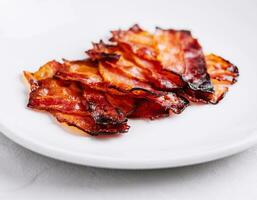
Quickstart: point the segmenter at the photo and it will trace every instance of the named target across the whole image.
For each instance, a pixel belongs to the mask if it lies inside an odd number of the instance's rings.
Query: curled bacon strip
[[[117,42],[118,45],[134,63],[141,68],[148,71],[148,78],[156,89],[168,91],[172,91],[183,87],[184,83],[178,75],[172,72],[168,73],[163,70],[161,64],[157,58],[159,53],[157,46],[157,42],[154,37],[154,35],[142,29],[137,25],[135,25],[127,31],[117,30],[119,31],[112,31],[112,36],[111,41]]]
[[[99,71],[103,78],[105,82],[107,82],[111,85],[138,98],[143,97],[155,102],[162,106],[167,110],[171,109],[174,113],[181,113],[188,104],[188,101],[178,96],[174,93],[167,95],[167,93],[159,91],[153,88],[151,80],[151,77],[149,77],[149,71],[148,71],[137,66],[133,61],[126,58],[120,49],[116,46],[111,45],[107,45],[102,42],[98,44],[94,44],[94,48],[87,52],[91,58],[95,60],[99,60]],[[113,57],[114,54],[118,54],[117,55],[118,60],[110,61],[110,59],[105,60],[109,53]],[[104,56],[101,55],[104,53]]]
[[[28,106],[29,107],[34,109],[47,111],[57,118],[57,120],[76,127],[94,135],[101,134],[109,134],[126,132],[129,127],[126,123],[126,116],[120,111],[115,109],[107,100],[103,99],[105,95],[91,89],[83,90],[83,87],[76,82],[66,81],[54,78],[56,71],[54,71],[56,65],[50,62],[40,68],[40,70],[34,73],[24,72],[25,77],[31,85],[31,91]],[[61,70],[62,67],[58,68]]]
[[[93,45],[93,49],[87,51],[87,53],[91,59],[98,60],[99,62],[99,71],[104,80],[114,87],[116,87],[125,92],[137,91],[138,94],[140,89],[143,94],[146,92],[158,95],[162,93],[153,88],[149,81],[149,71],[139,67],[125,56],[125,55],[118,46],[104,44],[101,40],[99,44],[95,43]]]
[[[62,63],[51,61],[42,66],[35,73],[23,72],[30,86],[30,91],[28,107],[33,109],[47,111],[60,122],[80,129],[92,135],[124,133],[128,131],[127,118],[143,118],[154,119],[180,113],[188,106],[190,101],[216,104],[223,98],[229,86],[235,83],[239,75],[238,68],[226,60],[213,54],[204,56],[201,46],[196,39],[192,36],[190,31],[156,28],[155,34],[144,30],[136,25],[127,30],[112,31],[111,44],[107,44],[102,41],[93,44],[93,48],[87,51],[89,58],[82,60],[69,61],[64,59]]]
[[[88,88],[84,88],[83,92],[83,96],[85,100],[86,101],[92,116],[97,124],[119,124],[127,121],[126,115],[118,107],[114,107],[108,100],[104,92],[99,91],[86,87]]]
[[[223,98],[225,94],[228,90],[228,87],[236,82],[239,75],[239,72],[237,67],[228,61],[219,56],[218,56],[214,54],[210,54],[206,56],[205,57],[205,61],[206,59],[208,73],[210,74],[212,84],[213,84],[215,92],[209,97],[209,102],[215,104],[216,104]]]
[[[138,101],[135,110],[129,116],[129,118],[138,118],[153,119],[151,120],[163,117],[165,117],[169,116],[169,110],[154,102],[148,100],[142,99]]]
[[[185,30],[180,31],[169,29],[170,30],[165,30],[158,28],[156,29],[155,38],[158,42],[158,46],[159,52],[158,59],[162,64],[164,69],[174,72],[180,75],[184,81],[188,84],[190,90],[198,91],[196,92],[201,93],[213,93],[213,87],[211,83],[210,78],[207,72],[205,60],[203,52],[201,47],[197,40],[193,38],[190,32]]]
[[[30,94],[29,102],[28,107],[35,109],[48,111],[55,110],[66,113],[75,114],[84,116],[88,114],[86,104],[85,106],[81,97],[81,92],[76,83],[64,82],[59,80],[53,79],[46,79],[44,80],[38,81],[38,88],[33,90]]]
[[[61,123],[64,123],[70,126],[73,126],[77,128],[94,136],[101,135],[107,135],[111,134],[124,133],[128,131],[129,127],[126,123],[116,124],[115,125],[111,124],[106,124],[102,125],[96,124],[94,120],[90,117],[86,116],[81,116],[75,115],[65,114],[61,112],[52,112],[53,116]]]

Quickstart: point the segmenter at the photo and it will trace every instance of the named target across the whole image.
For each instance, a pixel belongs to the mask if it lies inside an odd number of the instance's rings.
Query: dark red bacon
[[[119,124],[127,121],[126,115],[127,114],[122,112],[119,108],[112,105],[108,100],[105,93],[100,91],[95,90],[88,87],[85,87],[83,91],[83,96],[85,100],[91,114],[97,124]]]
[[[155,102],[143,99],[140,99],[137,103],[135,110],[129,116],[129,118],[136,118],[151,119],[155,119],[163,117],[166,117],[170,115],[169,109],[166,109],[162,106]]]
[[[98,44],[94,44],[93,50],[86,51],[92,59],[99,61],[99,71],[103,78],[105,82],[107,82],[114,87],[118,88],[127,93],[128,93],[136,98],[141,98],[143,97],[149,100],[153,101],[168,110],[171,109],[173,112],[178,113],[182,112],[187,105],[188,101],[178,96],[174,93],[170,93],[169,95],[165,92],[160,91],[156,90],[153,86],[152,77],[149,77],[149,70],[147,70],[137,66],[137,64],[125,57],[121,49],[117,46],[111,45],[107,45],[102,42]],[[113,57],[114,54],[118,55],[116,60],[106,59],[109,54]],[[104,56],[102,56],[102,52],[104,52]]]
[[[194,90],[191,92],[196,93],[204,94],[213,93],[213,87],[211,83],[209,73],[208,75],[207,71],[204,55],[201,47],[197,40],[193,38],[190,32],[182,30],[183,31],[172,30],[174,29],[164,30],[157,27],[155,35],[155,38],[158,44],[157,46],[159,50],[158,60],[162,63],[163,68],[181,75],[182,79],[187,83],[189,90]]]
[[[190,101],[195,102],[217,104],[224,96],[230,86],[236,82],[239,75],[238,68],[228,61],[214,54],[204,56],[201,45],[192,35],[190,31],[158,28],[152,33],[144,30],[136,24],[129,29],[112,31],[111,43],[107,44],[102,41],[93,44],[93,48],[86,51],[88,58],[81,60],[63,60],[63,62],[51,61],[40,67],[38,71],[33,73],[25,71],[24,75],[30,87],[28,107],[37,110],[47,111],[61,123],[77,128],[93,136],[114,134],[127,132],[129,128],[127,124],[128,118],[156,119],[180,113],[188,106]]]
[[[75,115],[65,114],[61,112],[53,112],[52,115],[61,123],[67,124],[67,125],[75,127],[93,136],[103,135],[107,135],[120,133],[124,133],[128,131],[129,127],[126,123],[116,124],[106,124],[102,125],[96,124],[92,117],[82,116]]]
[[[137,25],[135,25],[127,31],[120,30],[116,31],[112,31],[112,36],[111,41],[117,42],[118,45],[133,62],[138,66],[148,71],[149,72],[148,79],[152,81],[152,83],[155,88],[160,90],[171,91],[175,90],[184,86],[184,84],[180,77],[176,74],[171,72],[167,73],[163,70],[161,64],[157,58],[159,53],[154,35],[142,29]]]
[[[209,102],[215,104],[217,104],[224,96],[227,91],[229,86],[234,84],[236,82],[239,75],[239,72],[237,67],[228,61],[219,56],[218,56],[214,54],[210,54],[206,56],[205,55],[205,59],[207,64],[207,70],[210,75],[212,84],[214,88],[214,92],[213,94],[209,96]]]

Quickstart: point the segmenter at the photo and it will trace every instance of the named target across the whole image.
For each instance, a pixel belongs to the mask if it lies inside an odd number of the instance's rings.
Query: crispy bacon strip
[[[144,59],[149,60],[156,61],[157,55],[158,57],[158,52],[156,48],[157,44],[155,40],[154,39],[154,35],[142,29],[136,24],[129,29],[124,31],[125,30],[121,30],[111,31],[112,35],[112,37],[109,41],[116,42],[120,45],[125,45],[131,49],[133,53]]]
[[[102,41],[98,42],[100,43],[93,43],[93,49],[87,51],[86,53],[94,60],[107,61],[115,63],[114,67],[117,67],[124,73],[129,77],[133,78],[146,83],[149,83],[148,77],[150,72],[147,70],[139,67],[128,58],[128,57],[118,46],[114,45],[106,44]]]
[[[114,86],[126,92],[129,92],[134,90],[138,91],[142,88],[141,94],[147,92],[158,95],[162,93],[153,88],[149,82],[149,78],[150,74],[149,70],[143,69],[139,67],[129,60],[121,50],[118,46],[104,44],[101,40],[100,43],[93,43],[93,49],[87,51],[87,54],[94,60],[99,60],[99,69],[100,73],[105,81]]]
[[[151,100],[160,105],[166,110],[172,110],[174,113],[179,114],[189,105],[189,101],[185,98],[181,96],[179,96],[175,93],[174,93],[171,92],[166,95],[165,95],[158,97],[150,97],[147,99]]]
[[[57,72],[55,76],[61,79],[66,80],[78,81],[84,84],[89,86],[92,85],[92,86],[103,85],[103,81],[98,71],[97,65],[95,63],[88,59],[89,60],[82,60],[72,61],[64,60],[63,66],[62,69]]]
[[[125,114],[118,110],[115,113],[115,108],[106,100],[103,99],[100,92],[92,89],[85,90],[80,86],[78,82],[73,82],[54,78],[56,71],[51,70],[52,65],[48,63],[42,67],[35,73],[25,72],[25,76],[29,83],[32,84],[33,88],[30,95],[28,106],[29,107],[34,109],[48,111],[56,117],[58,121],[67,123],[67,124],[75,126],[91,134],[97,135],[98,134],[110,134],[127,131],[129,127],[126,122]],[[37,77],[33,74],[37,74],[41,79],[37,81]],[[54,73],[45,73],[49,71]],[[104,116],[106,121],[103,120]],[[96,116],[98,113],[98,119]],[[107,121],[107,116],[108,118],[108,124]]]
[[[156,95],[155,89],[152,93],[152,88],[148,87],[142,87],[142,83],[138,82],[140,83],[136,87],[132,88],[131,86],[135,86],[134,82],[130,79],[125,76],[121,77],[121,76],[116,74],[122,74],[119,72],[117,73],[114,68],[110,67],[105,63],[103,66],[100,62],[99,68],[103,75],[106,81],[110,81],[111,84],[116,84],[114,85],[118,88],[129,88],[129,90],[135,97],[140,98],[146,98],[155,102],[162,106],[166,109],[170,109],[176,113],[179,113],[184,110],[184,108],[188,105],[188,101],[185,99],[178,96],[174,93],[171,93],[168,95],[164,93],[156,93],[159,95]]]
[[[207,66],[207,70],[210,75],[212,85],[213,85],[214,89],[214,93],[209,94],[207,93],[199,93],[195,92],[192,90],[186,90],[186,95],[184,92],[184,95],[192,101],[195,102],[199,102],[217,104],[224,96],[228,90],[230,85],[234,84],[236,82],[239,75],[238,68],[234,65],[228,61],[214,54],[210,54],[205,56],[205,58]]]
[[[138,118],[155,119],[163,117],[165,117],[169,116],[169,109],[164,109],[164,107],[163,107],[157,103],[144,99],[140,99],[137,104],[135,110],[127,117],[132,118]]]
[[[146,98],[157,103],[167,110],[171,109],[174,113],[180,113],[188,105],[188,101],[176,95],[175,93],[167,95],[167,93],[155,90],[148,82],[143,80],[147,77],[143,77],[148,73],[143,73],[137,79],[139,71],[134,70],[128,71],[126,67],[130,65],[135,66],[135,64],[125,58],[121,52],[119,47],[111,45],[106,45],[102,42],[98,44],[94,44],[94,49],[87,51],[87,52],[92,59],[99,60],[99,71],[105,81],[117,88],[122,89],[122,91],[130,93],[138,98]],[[119,59],[114,61],[106,60],[108,53],[112,55],[116,52],[118,56],[119,54]],[[101,55],[104,53],[103,58]],[[145,79],[149,81],[149,78]],[[136,71],[136,73],[132,72]]]
[[[187,83],[190,90],[193,90],[193,92],[202,93],[204,94],[213,93],[213,89],[206,67],[205,59],[200,45],[196,39],[194,39],[189,31],[179,31],[170,29],[168,30],[164,30],[157,27],[155,35],[155,39],[158,44],[157,46],[159,50],[158,60],[162,63],[163,68],[167,70],[167,71],[171,71],[181,75],[182,79]]]
[[[108,102],[116,108],[117,108],[127,116],[134,111],[136,102],[136,99],[130,96],[126,95],[127,96],[117,95],[113,95],[106,93],[105,95]]]
[[[31,88],[28,105],[27,106],[34,109],[50,111],[53,110],[57,110],[65,113],[69,113],[81,115],[85,116],[89,114],[86,107],[83,103],[83,99],[81,97],[82,93],[77,84],[65,81],[61,81],[53,78],[57,71],[64,67],[59,63],[55,61],[51,61],[42,66],[39,70],[34,73],[24,72],[25,77],[29,83]]]
[[[27,106],[34,109],[50,111],[55,110],[65,113],[69,113],[74,114],[85,116],[91,114],[88,113],[86,105],[83,103],[83,99],[81,97],[81,91],[75,83],[65,82],[53,79],[47,79],[38,81],[38,88],[32,91],[31,90],[29,101]]]
[[[47,63],[42,66],[34,73],[28,72],[29,71],[24,71],[23,74],[25,78],[28,82],[32,91],[38,87],[37,84],[38,81],[43,80],[49,78],[53,78],[53,77],[56,73],[59,70],[63,67],[62,64],[54,60]]]
[[[123,113],[120,109],[109,102],[104,92],[99,91],[86,87],[85,87],[83,91],[83,96],[86,101],[92,116],[97,124],[119,124],[127,121],[126,117],[126,113]]]
[[[208,73],[210,74],[212,84],[213,84],[215,92],[209,97],[209,102],[215,104],[216,104],[223,98],[225,94],[228,90],[228,87],[236,82],[239,75],[239,72],[237,67],[228,61],[214,54],[210,54],[206,56],[205,57],[205,61],[206,59]]]
[[[214,92],[211,83],[210,78],[206,70],[206,65],[201,47],[195,38],[194,39],[189,31],[165,30],[157,28],[155,34],[152,34],[143,30],[137,25],[135,25],[127,31],[118,30],[112,32],[113,36],[110,41],[116,41],[127,54],[132,54],[133,60],[140,66],[151,70],[154,76],[158,80],[162,80],[157,87],[160,87],[157,89],[167,90],[174,89],[176,84],[178,88],[184,87],[184,82],[189,86],[186,90],[189,95],[200,96],[207,96]],[[180,75],[183,81],[177,76]],[[162,69],[167,70],[164,73]]]
[[[81,130],[86,132],[91,135],[95,136],[102,135],[107,135],[120,133],[124,133],[128,131],[129,127],[126,123],[116,124],[115,125],[111,124],[107,124],[103,125],[103,124],[100,125],[96,124],[92,117],[85,116],[81,116],[75,115],[65,114],[61,112],[53,112],[52,114],[60,123],[64,123],[70,126],[73,126],[80,129]]]
[[[143,69],[148,71],[149,75],[148,76],[148,80],[150,80],[154,87],[161,90],[170,91],[175,90],[184,86],[184,83],[178,75],[172,72],[168,73],[163,70],[162,69],[161,63],[157,60],[158,52],[156,40],[154,39],[154,35],[141,29],[138,25],[134,25],[133,27],[126,31],[120,30],[116,31],[112,31],[112,36],[111,41],[117,42],[118,45],[125,53],[136,65]]]
[[[207,69],[209,76],[210,74],[211,79],[215,79],[225,84],[230,85],[234,84],[236,82],[239,75],[239,72],[237,67],[228,61],[221,57],[214,54],[210,54],[206,56],[205,55],[205,59],[207,64]]]
[[[229,86],[235,83],[239,75],[237,67],[226,60],[213,54],[204,56],[200,45],[189,31],[157,28],[153,35],[136,25],[127,30],[112,31],[112,38],[109,40],[115,43],[111,45],[102,42],[93,44],[93,49],[87,51],[89,59],[74,61],[64,60],[62,64],[52,60],[44,65],[35,73],[23,72],[30,85],[30,93],[28,107],[49,112],[60,122],[76,127],[92,135],[111,134],[127,132],[129,128],[127,124],[127,117],[134,118],[146,118],[153,119],[167,116],[171,113],[181,113],[189,104],[188,99],[192,101],[216,104],[223,98]]]
[[[97,90],[110,93],[110,94],[119,95],[124,95],[124,93],[116,89],[111,87],[108,83],[104,81],[99,72],[98,66],[97,63],[96,63],[89,59],[85,59],[87,60],[80,60],[72,61],[64,60],[64,67],[54,75],[59,78],[59,79],[72,81],[76,81],[81,83],[87,87]]]

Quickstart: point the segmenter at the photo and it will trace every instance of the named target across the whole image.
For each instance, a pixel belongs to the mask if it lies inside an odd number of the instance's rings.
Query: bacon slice
[[[63,67],[64,66],[60,63],[54,60],[52,61],[51,61],[40,67],[39,70],[38,70],[34,73],[32,73],[33,76],[35,80],[39,81],[42,80],[49,78],[52,78],[57,72],[58,71],[62,69]]]
[[[141,68],[149,72],[148,79],[150,79],[154,87],[157,89],[168,91],[172,91],[183,87],[184,83],[178,75],[172,72],[168,73],[163,70],[161,64],[157,59],[159,52],[157,48],[157,44],[155,38],[154,40],[154,35],[141,29],[138,25],[134,25],[133,27],[126,31],[120,30],[116,31],[112,31],[112,36],[111,41],[117,42],[118,45],[133,62]]]
[[[135,84],[134,80],[129,79],[125,76],[121,77],[120,72],[115,70],[116,69],[109,66],[108,67],[108,63],[104,63],[104,64],[100,63],[99,66],[100,72],[102,72],[103,76],[104,77],[106,81],[110,81],[111,84],[115,84],[116,87],[126,89],[132,93],[134,97],[139,98],[146,98],[155,102],[162,106],[166,109],[172,109],[175,113],[179,113],[184,110],[184,108],[188,105],[188,101],[178,96],[174,93],[170,93],[170,95],[168,95],[164,93],[157,92],[150,87],[139,82],[135,82],[138,84]],[[133,87],[136,85],[138,87]]]
[[[221,57],[214,54],[210,54],[206,56],[205,57],[205,61],[206,59],[208,73],[210,74],[212,84],[213,84],[215,92],[209,97],[209,102],[215,104],[217,104],[224,96],[227,91],[228,91],[228,87],[236,82],[239,75],[239,72],[237,67],[228,61]]]
[[[64,113],[68,113],[80,115],[91,115],[87,111],[87,107],[83,102],[82,95],[81,91],[75,83],[65,82],[59,80],[51,79],[46,79],[44,80],[38,81],[38,88],[31,91],[28,104],[27,106],[34,109],[43,110],[47,111],[56,110]]]
[[[60,70],[63,66],[59,63],[55,61],[51,61],[39,68],[39,70],[34,73],[24,72],[25,77],[29,83],[31,88],[28,105],[27,106],[34,109],[49,111],[52,110],[57,110],[65,113],[69,113],[81,115],[89,115],[86,107],[83,103],[82,94],[81,90],[77,84],[72,82],[62,81],[53,78],[58,70]]]
[[[126,123],[126,115],[111,105],[108,101],[104,99],[105,95],[100,92],[89,88],[86,90],[78,82],[66,81],[54,78],[56,72],[50,68],[56,66],[49,63],[40,68],[40,70],[34,73],[24,72],[26,78],[33,88],[31,91],[28,106],[29,107],[34,109],[47,111],[56,117],[58,121],[67,123],[67,124],[75,126],[91,134],[97,135],[98,134],[110,134],[127,131],[129,127]],[[46,73],[46,71],[53,72],[51,73]],[[36,79],[40,76],[39,80]]]
[[[100,91],[94,90],[90,88],[86,87],[83,91],[83,96],[86,101],[92,116],[97,124],[119,124],[127,121],[126,115],[127,114],[122,112],[118,107],[113,106],[108,100],[105,93]]]
[[[129,29],[124,31],[125,30],[121,30],[111,31],[112,35],[112,38],[110,39],[112,42],[116,42],[120,45],[125,45],[131,49],[133,53],[144,59],[149,60],[155,61],[157,60],[158,52],[156,48],[157,44],[155,38],[154,40],[154,35],[146,31],[145,31],[136,24]]]
[[[53,77],[56,73],[59,70],[63,67],[62,64],[54,60],[47,63],[42,66],[34,73],[28,72],[29,71],[24,71],[23,74],[25,78],[28,82],[31,90],[33,90],[37,88],[38,87],[37,84],[38,81],[43,80],[49,78],[53,78]]]
[[[75,115],[65,114],[61,112],[53,112],[52,114],[60,123],[64,123],[70,126],[73,126],[80,129],[81,130],[86,132],[91,135],[95,136],[102,135],[107,135],[120,133],[124,133],[128,131],[129,127],[126,123],[116,124],[115,125],[111,124],[107,124],[103,125],[96,124],[92,117],[85,116],[81,116]]]
[[[167,93],[156,90],[148,83],[144,82],[144,78],[143,78],[146,73],[143,73],[139,76],[142,78],[137,78],[139,73],[133,73],[133,71],[128,71],[127,68],[130,65],[135,66],[135,64],[125,58],[122,53],[120,53],[119,47],[111,45],[106,45],[102,42],[99,44],[94,44],[94,49],[87,51],[87,52],[92,59],[99,60],[99,71],[103,78],[105,82],[107,82],[114,87],[137,98],[146,98],[155,102],[162,106],[168,110],[170,109],[176,113],[180,113],[188,105],[188,101],[176,95],[175,93],[169,96]],[[109,53],[114,58],[113,54],[118,53],[116,54],[120,56],[118,60],[114,60],[106,59]]]
[[[90,89],[89,87],[84,87],[83,92],[83,100],[88,108],[92,116],[95,120],[97,124],[102,124],[111,123],[115,124],[117,123],[121,123],[127,120],[126,115],[117,108],[111,105],[107,100],[104,92],[98,91],[94,89]],[[84,85],[99,89],[100,87],[105,85],[103,82],[102,78],[98,72],[98,69],[91,60],[69,61],[65,60],[63,65],[56,74],[51,74],[54,76],[64,80],[75,81],[85,84]],[[50,109],[50,107],[64,106],[61,102],[65,103],[65,100],[68,99],[66,95],[54,94],[54,96],[50,98],[49,96],[43,98],[37,95],[43,90],[52,90],[56,91],[56,80],[47,80],[51,82],[47,86],[43,85],[40,89],[33,93],[32,92],[33,96],[37,96],[37,98],[30,98],[29,107],[40,106],[37,104],[41,104],[45,103],[45,109]],[[60,86],[59,90],[68,90],[59,84],[63,83],[68,81],[58,81],[59,86]],[[69,91],[64,91],[63,94],[69,94]],[[56,104],[50,106],[50,102]],[[68,101],[68,105],[72,105]],[[119,98],[116,94],[116,98]],[[42,109],[43,104],[40,108]],[[61,107],[59,110],[61,111]]]
[[[213,86],[214,90],[214,92],[210,94],[206,93],[199,93],[195,92],[192,90],[186,90],[186,93],[183,94],[192,101],[195,102],[199,102],[217,104],[224,96],[228,90],[230,85],[234,84],[236,82],[239,75],[238,68],[234,65],[221,57],[214,54],[210,54],[205,56],[207,67],[208,74],[210,74],[211,82]]]
[[[193,90],[192,93],[199,93],[199,95],[205,94],[209,94],[213,93],[213,87],[211,83],[209,75],[208,75],[204,56],[200,45],[196,39],[194,39],[189,31],[179,31],[170,29],[168,30],[164,30],[157,27],[155,35],[155,38],[158,44],[157,46],[159,50],[158,60],[162,63],[163,68],[167,70],[167,71],[171,71],[181,75],[182,79],[188,84],[189,90]]]
[[[130,60],[125,55],[118,46],[104,44],[101,40],[100,43],[93,43],[93,49],[87,51],[87,54],[94,60],[99,60],[99,71],[105,81],[109,83],[109,84],[122,90],[125,92],[130,92],[136,90],[138,94],[141,89],[141,93],[144,94],[147,92],[158,95],[162,93],[153,88],[149,79],[150,74],[149,70],[143,69],[139,67],[134,63]]]
[[[87,51],[88,59],[73,61],[64,60],[60,63],[53,60],[47,63],[34,73],[24,72],[25,77],[30,85],[30,92],[28,106],[33,109],[46,111],[53,115],[59,122],[76,127],[92,135],[124,133],[128,131],[127,118],[144,118],[153,119],[168,116],[172,113],[180,114],[189,104],[188,99],[192,101],[216,104],[222,99],[230,86],[236,82],[239,75],[237,67],[226,60],[213,54],[205,56],[199,43],[192,35],[190,31],[157,28],[154,34],[141,29],[137,24],[127,30],[112,31],[111,44],[99,43],[93,43],[93,48]]]
[[[238,68],[227,60],[226,60],[223,58],[214,54],[210,54],[206,56],[205,57],[205,58],[207,65],[208,74],[210,75],[211,79],[215,79],[225,84],[230,85],[234,84],[236,82],[239,75],[239,73]]]
[[[72,61],[64,60],[63,66],[62,69],[57,72],[55,76],[61,79],[66,80],[78,81],[88,86],[102,86],[103,82],[102,78],[99,73],[97,66],[95,63],[88,59],[86,60],[82,60]]]
[[[165,117],[169,116],[169,109],[166,109],[157,103],[144,99],[140,99],[142,100],[139,100],[135,109],[128,117],[131,118],[138,118],[155,119],[163,117]]]
[[[135,110],[136,101],[137,101],[136,99],[127,95],[113,95],[106,93],[105,95],[108,102],[116,108],[117,108],[127,116]]]
[[[165,93],[156,90],[150,85],[139,81],[134,78],[129,77],[121,70],[120,70],[119,66],[114,63],[104,61],[99,63],[99,71],[103,78],[105,82],[109,83],[111,86],[125,93],[129,93],[136,96],[140,96],[142,97],[146,95],[153,95],[158,96],[163,94]]]

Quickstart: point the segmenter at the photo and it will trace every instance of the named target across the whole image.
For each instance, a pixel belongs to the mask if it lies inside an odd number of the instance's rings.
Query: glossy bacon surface
[[[102,125],[96,124],[92,117],[85,116],[81,116],[75,115],[65,114],[61,112],[53,112],[52,114],[60,123],[64,123],[70,126],[73,126],[89,134],[94,136],[103,135],[107,135],[120,133],[124,133],[128,131],[129,127],[126,123],[116,124],[108,124]]]
[[[147,70],[149,74],[148,76],[148,80],[151,80],[154,87],[160,90],[170,91],[175,90],[184,86],[184,84],[180,77],[176,74],[171,72],[169,73],[163,70],[161,64],[158,59],[159,51],[157,47],[157,42],[154,35],[142,29],[137,25],[134,26],[127,30],[128,31],[120,30],[116,31],[112,31],[112,36],[111,41],[117,42],[118,45],[135,64],[141,68]]]
[[[157,46],[159,50],[158,60],[162,63],[163,68],[181,75],[182,79],[188,84],[189,89],[196,91],[200,93],[213,93],[213,87],[211,83],[209,74],[207,72],[205,60],[203,52],[201,47],[197,40],[193,37],[189,31],[168,29],[168,30],[157,28],[155,34],[155,38],[158,44]]]
[[[217,104],[224,96],[227,91],[229,86],[234,84],[237,81],[239,74],[238,68],[233,64],[221,57],[214,54],[210,54],[206,56],[205,57],[205,61],[206,59],[208,73],[210,74],[212,84],[213,84],[214,88],[214,92],[209,98],[209,102],[215,104]]]
[[[105,93],[100,91],[95,90],[88,87],[85,87],[83,91],[83,97],[85,100],[91,114],[97,124],[119,124],[127,121],[126,114],[122,112],[119,108],[112,105],[108,100]]]
[[[117,88],[121,89],[122,91],[127,92],[134,96],[138,98],[142,98],[143,97],[149,100],[153,101],[163,107],[163,108],[169,110],[170,108],[173,112],[178,113],[182,112],[187,105],[188,101],[178,96],[174,93],[170,92],[170,95],[166,92],[159,91],[154,88],[153,85],[152,77],[149,75],[150,71],[137,66],[138,65],[124,56],[124,52],[117,46],[111,45],[107,45],[101,42],[99,44],[95,44],[92,50],[86,51],[92,59],[99,61],[99,71],[105,81]],[[118,55],[116,60],[105,59],[108,57],[108,53],[113,57],[114,54]],[[102,51],[105,54],[102,57]]]
[[[179,114],[192,102],[196,102],[216,104],[224,97],[229,87],[237,81],[239,75],[238,68],[228,61],[214,54],[204,56],[201,45],[192,35],[190,31],[158,28],[152,33],[144,30],[136,24],[129,29],[112,31],[112,36],[108,44],[101,41],[93,44],[93,48],[86,51],[88,58],[81,60],[69,60],[63,59],[64,62],[50,61],[33,73],[25,71],[24,76],[29,84],[30,88],[29,100],[27,106],[32,109],[46,111],[52,115],[61,123],[75,127],[93,136],[114,134],[127,132],[129,128],[127,124],[128,118],[156,119],[169,116],[174,113]]]
[[[110,134],[126,132],[130,127],[126,124],[126,115],[121,111],[111,105],[105,98],[105,94],[88,88],[87,90],[77,81],[69,81],[56,79],[54,74],[58,72],[51,69],[55,69],[55,65],[50,62],[40,68],[40,70],[34,73],[24,72],[25,77],[30,84],[31,88],[28,107],[38,110],[42,110],[47,111],[57,118],[58,121],[63,122],[71,126],[74,126],[90,134],[96,135],[101,134]]]
[[[155,119],[163,117],[165,117],[169,116],[169,109],[166,109],[157,103],[155,103],[155,102],[143,99],[142,99],[138,101],[135,110],[129,116],[129,118],[134,118],[151,119]]]
[[[29,102],[27,106],[34,109],[50,111],[55,110],[66,113],[76,114],[86,116],[84,115],[89,115],[86,105],[84,105],[81,91],[78,87],[76,83],[64,82],[59,80],[53,79],[47,79],[38,81],[38,88],[33,90],[30,94]]]

